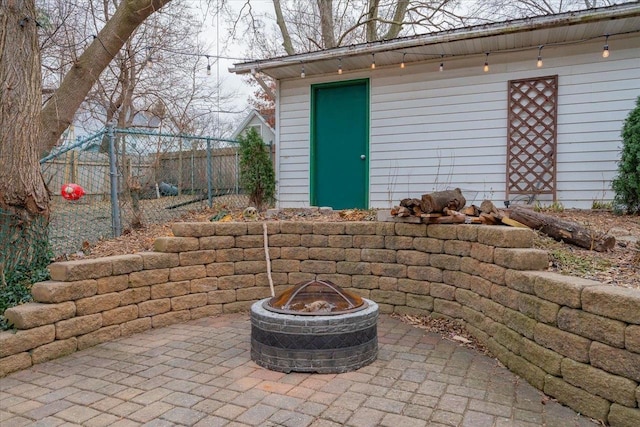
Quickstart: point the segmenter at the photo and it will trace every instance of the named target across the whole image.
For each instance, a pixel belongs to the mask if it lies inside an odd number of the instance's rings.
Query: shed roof
[[[640,3],[634,2],[606,7],[493,23],[388,40],[359,44],[300,54],[234,64],[228,71],[239,74],[261,72],[276,79],[299,78],[303,64],[306,75],[335,73],[338,67],[338,59],[343,69],[348,70],[364,69],[370,67],[374,53],[376,66],[399,64],[404,59],[406,63],[457,56],[482,55],[487,53],[510,52],[546,46],[579,43],[601,38],[604,46],[606,35],[611,43],[617,38],[640,32]]]

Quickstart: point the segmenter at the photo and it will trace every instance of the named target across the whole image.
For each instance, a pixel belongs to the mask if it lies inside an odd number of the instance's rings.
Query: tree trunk
[[[49,209],[48,205],[49,197],[40,169],[37,148],[40,140],[41,80],[40,55],[35,18],[38,14],[33,0],[12,0],[0,2],[0,202],[0,210],[11,213],[27,224],[41,217],[48,218]]]
[[[323,43],[323,48],[326,49],[336,47],[336,41],[334,33],[333,10],[333,0],[317,0],[317,3],[320,15],[321,29],[321,35]]]
[[[393,21],[390,25],[388,30],[384,38],[386,40],[397,38],[402,28],[405,15],[407,11],[409,4],[409,0],[397,0],[396,6],[394,14]]]
[[[71,123],[78,108],[84,100],[87,94],[102,72],[129,38],[133,32],[145,19],[172,0],[124,0],[117,8],[114,14],[89,46],[77,60],[73,68],[67,73],[60,86],[42,110],[42,142],[39,148],[44,151],[48,151],[55,146],[63,132]]]
[[[380,0],[369,0],[369,4],[368,8],[366,26],[366,38],[367,42],[375,41],[378,40],[377,31],[377,22],[378,18],[379,4]]]
[[[510,212],[509,217],[533,229],[538,230],[559,241],[562,241],[595,251],[602,252],[612,249],[615,244],[615,237],[601,234],[587,228],[575,222],[560,219],[524,208],[516,207]]]
[[[292,55],[295,53],[290,35],[285,21],[283,16],[282,11],[280,0],[273,0],[274,8],[276,16],[276,21],[278,25],[281,32],[283,39],[283,46],[285,51],[288,55]]]
[[[445,208],[458,211],[464,207],[466,203],[466,200],[462,194],[460,188],[455,188],[457,189],[430,193],[422,195],[422,203],[421,204],[422,212],[426,213],[439,212],[443,212]]]

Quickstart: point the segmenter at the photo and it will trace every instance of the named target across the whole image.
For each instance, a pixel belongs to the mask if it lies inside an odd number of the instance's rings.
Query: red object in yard
[[[77,200],[84,196],[85,192],[83,188],[79,185],[71,183],[67,184],[64,184],[61,189],[61,194],[65,199],[70,200]]]

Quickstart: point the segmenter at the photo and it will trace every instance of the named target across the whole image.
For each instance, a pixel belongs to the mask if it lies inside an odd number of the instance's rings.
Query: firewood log
[[[421,198],[421,208],[424,213],[441,212],[446,208],[452,209],[458,211],[465,206],[466,200],[462,194],[460,188],[455,188],[457,189],[435,192],[428,194],[423,194]]]

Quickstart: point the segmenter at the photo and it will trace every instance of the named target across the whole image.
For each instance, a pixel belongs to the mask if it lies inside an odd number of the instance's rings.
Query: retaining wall
[[[582,414],[619,426],[640,426],[640,291],[601,285],[597,282],[545,272],[549,261],[545,251],[532,249],[533,231],[500,226],[410,224],[386,222],[268,222],[268,241],[275,291],[315,278],[328,280],[378,302],[381,313],[431,314],[462,320],[474,336],[483,342],[502,363],[531,384]],[[155,241],[155,252],[51,264],[51,280],[33,285],[34,302],[11,308],[4,314],[19,330],[0,332],[0,376],[125,335],[205,316],[248,310],[252,302],[270,295],[265,260],[262,223],[174,223],[174,237],[161,237]]]

